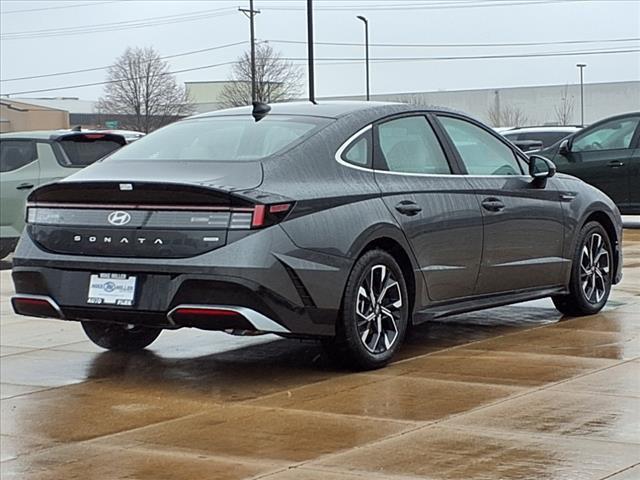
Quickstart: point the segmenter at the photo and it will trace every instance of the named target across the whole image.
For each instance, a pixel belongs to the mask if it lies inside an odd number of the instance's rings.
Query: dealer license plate
[[[88,297],[87,302],[90,304],[105,304],[125,306],[132,306],[134,301],[135,295],[136,277],[125,274],[107,273],[102,273],[98,274],[92,274],[90,277]]]

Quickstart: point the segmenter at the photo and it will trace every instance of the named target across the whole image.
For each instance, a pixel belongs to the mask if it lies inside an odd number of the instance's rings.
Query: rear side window
[[[59,142],[66,158],[66,166],[77,167],[84,167],[89,165],[120,148],[122,144],[108,137],[90,134],[88,135],[81,135],[64,138]]]
[[[20,168],[38,159],[35,147],[35,143],[29,140],[0,140],[0,172],[9,172]]]
[[[299,116],[269,115],[257,122],[250,116],[219,116],[199,118],[177,122],[144,137],[111,156],[108,160],[193,161],[248,161],[261,159],[270,156],[315,133],[318,129],[332,121],[326,118]]]
[[[405,117],[386,122],[378,126],[379,145],[387,165],[389,171],[401,173],[436,174],[450,174],[451,172],[448,162],[436,136],[425,117],[421,116]]]
[[[454,144],[467,170],[469,175],[522,175],[521,169],[512,150],[500,140],[481,128],[469,122],[455,118],[444,116],[438,116],[439,120]]]
[[[342,159],[347,162],[358,166],[365,167],[370,165],[370,146],[369,135],[365,134],[352,143],[345,151],[342,155]]]

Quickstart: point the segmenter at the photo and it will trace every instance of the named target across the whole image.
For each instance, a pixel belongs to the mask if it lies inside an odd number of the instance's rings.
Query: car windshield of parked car
[[[197,161],[247,161],[261,159],[280,151],[301,139],[312,134],[332,120],[318,117],[270,115],[257,122],[249,116],[222,116],[198,118],[175,123],[144,137],[111,156],[108,160]]]
[[[636,128],[640,120],[640,117],[632,117],[628,118],[612,120],[576,138],[572,146],[572,151],[576,152],[587,151],[602,150],[625,149],[630,148],[631,141]]]

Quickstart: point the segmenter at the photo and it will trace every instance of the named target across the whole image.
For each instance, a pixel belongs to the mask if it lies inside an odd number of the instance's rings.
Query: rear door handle
[[[22,183],[15,188],[18,190],[26,190],[31,189],[35,186],[32,184],[26,183]]]
[[[488,197],[481,202],[482,207],[488,211],[497,212],[503,210],[505,207],[504,203],[500,199],[493,197]]]
[[[613,160],[608,163],[608,167],[613,168],[618,168],[624,166],[624,162],[622,162],[617,160]]]
[[[401,214],[409,216],[413,216],[417,214],[423,210],[419,205],[414,202],[410,201],[402,201],[395,206],[395,209]]]

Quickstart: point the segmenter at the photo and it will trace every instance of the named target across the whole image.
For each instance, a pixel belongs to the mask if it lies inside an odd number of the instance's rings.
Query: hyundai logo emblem
[[[108,215],[107,219],[109,223],[115,226],[123,226],[128,224],[131,220],[131,215],[124,211],[114,211]]]

